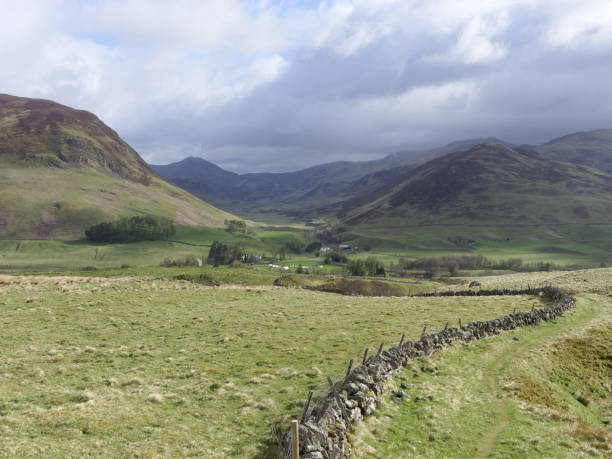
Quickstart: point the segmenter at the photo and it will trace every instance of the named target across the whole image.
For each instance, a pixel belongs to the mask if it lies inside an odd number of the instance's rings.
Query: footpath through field
[[[575,435],[575,429],[584,423],[575,412],[588,419],[589,413],[582,413],[586,408],[574,399],[566,399],[549,378],[556,370],[552,358],[560,341],[569,337],[583,337],[589,330],[609,327],[612,322],[612,302],[609,296],[585,294],[577,296],[577,308],[556,321],[503,333],[498,336],[444,350],[428,359],[419,359],[396,378],[394,384],[408,394],[400,401],[387,396],[385,406],[372,420],[368,420],[356,431],[354,457],[569,457],[604,456],[612,451],[612,432],[593,426],[598,448],[584,435]],[[591,414],[597,423],[597,414]]]

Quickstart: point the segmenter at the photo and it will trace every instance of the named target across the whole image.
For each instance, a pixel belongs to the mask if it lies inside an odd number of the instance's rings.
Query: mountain
[[[282,215],[303,219],[332,216],[339,210],[339,203],[349,200],[360,202],[368,199],[380,189],[390,186],[402,175],[413,169],[416,165],[458,150],[470,148],[485,141],[492,141],[508,146],[513,145],[497,138],[458,140],[442,147],[424,152],[405,152],[387,156],[378,160],[354,162],[341,161],[324,164],[297,171],[285,173],[249,173],[240,175],[227,171],[204,159],[191,157],[168,165],[151,165],[153,169],[172,183],[221,208],[244,216],[269,218],[273,215]]]
[[[229,215],[165,181],[147,165],[143,159],[109,127],[93,114],[82,110],[76,110],[49,100],[32,99],[0,94],[0,184],[2,191],[0,198],[0,236],[6,238],[70,238],[83,236],[83,229],[98,222],[123,216],[151,214],[173,218],[180,225],[198,226],[221,225]]]
[[[612,129],[574,133],[558,138],[537,147],[537,150],[550,157],[559,160],[587,166],[601,170],[608,173],[612,173]]]
[[[464,224],[477,222],[481,224],[536,223],[612,223],[612,176],[602,171],[579,165],[553,160],[530,147],[520,147],[510,148],[492,143],[484,143],[464,151],[455,152],[428,162],[408,172],[398,181],[386,189],[380,189],[368,203],[346,201],[338,215],[346,225],[386,226],[392,224]]]
[[[388,169],[395,162],[389,158],[381,160],[358,162],[339,161],[289,173],[249,173],[241,175],[226,171],[203,159],[191,157],[179,162],[167,165],[151,165],[154,170],[169,181],[205,200],[234,213],[250,216],[275,213],[303,218],[315,217],[321,214],[321,208],[333,206],[333,204],[370,191],[393,179],[399,172],[398,168]],[[401,170],[405,170],[406,166],[400,166]]]

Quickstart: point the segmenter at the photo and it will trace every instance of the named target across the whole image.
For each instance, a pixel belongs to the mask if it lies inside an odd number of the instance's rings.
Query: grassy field
[[[612,367],[609,360],[612,350],[612,302],[609,295],[581,294],[578,299],[577,309],[562,319],[535,327],[529,327],[467,345],[460,345],[437,354],[429,359],[417,359],[398,376],[391,385],[405,394],[401,399],[387,395],[384,402],[384,408],[360,425],[352,436],[357,457],[609,457],[612,452],[612,385]]]
[[[268,287],[207,287],[187,282],[163,280],[150,277],[25,277],[5,276],[1,278],[0,295],[3,329],[0,339],[0,454],[7,456],[96,457],[162,457],[175,456],[238,457],[269,456],[274,452],[274,427],[286,428],[288,416],[297,416],[308,389],[323,390],[325,376],[339,377],[348,361],[382,342],[395,343],[403,333],[414,339],[425,324],[431,330],[442,328],[447,321],[489,319],[517,308],[524,311],[540,304],[539,299],[530,297],[450,298],[380,298],[352,297],[295,289]]]
[[[90,243],[85,240],[73,241],[51,240],[0,240],[0,271],[13,272],[28,270],[76,270],[88,267],[93,267],[101,269],[118,268],[124,265],[137,266],[158,266],[166,258],[173,260],[192,255],[205,260],[208,255],[210,244],[215,240],[230,244],[239,243],[250,253],[270,255],[288,242],[307,244],[309,240],[307,231],[289,228],[281,228],[274,230],[264,228],[247,235],[241,235],[228,232],[221,228],[179,228],[172,240],[181,242],[149,241],[145,242],[120,244],[114,243]],[[317,263],[321,261],[312,257],[300,256],[295,259],[307,263]]]
[[[461,255],[484,255],[493,259],[520,258],[527,262],[545,261],[563,265],[576,264],[593,267],[612,264],[612,225],[533,225],[523,226],[519,224],[499,226],[455,226],[451,225],[425,226],[403,226],[386,228],[361,226],[349,229],[349,236],[355,246],[371,246],[373,254],[388,262],[396,262],[400,257],[415,258],[456,254]],[[479,245],[471,249],[458,247],[448,239],[460,237],[477,241]]]
[[[484,255],[492,259],[521,258],[526,262],[550,262],[562,265],[576,264],[591,267],[605,266],[612,264],[612,226],[571,227],[509,228],[503,234],[499,228],[459,228],[455,227],[397,228],[387,231],[363,228],[349,234],[357,247],[370,246],[373,250],[354,254],[348,253],[349,258],[375,256],[387,264],[398,263],[400,258],[414,259],[422,257],[452,255]],[[240,243],[249,253],[267,255],[276,253],[289,242],[304,246],[311,241],[311,233],[306,229],[287,227],[261,227],[252,226],[248,234],[229,233],[222,228],[179,228],[172,242],[155,241],[125,244],[93,244],[83,240],[72,241],[56,240],[0,240],[0,272],[16,272],[37,270],[50,271],[75,271],[89,266],[101,269],[118,268],[124,265],[147,267],[158,266],[164,258],[176,259],[191,255],[201,258],[207,258],[210,243],[216,240],[229,244]],[[323,263],[323,258],[317,258],[309,254],[299,254],[287,252],[287,259],[281,265],[318,265]],[[478,241],[480,245],[470,250],[458,248],[448,240],[457,236]]]

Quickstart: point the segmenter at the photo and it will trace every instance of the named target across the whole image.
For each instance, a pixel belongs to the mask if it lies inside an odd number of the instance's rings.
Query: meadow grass
[[[0,278],[0,304],[3,327],[0,344],[0,450],[4,456],[99,457],[147,457],[174,456],[237,457],[269,456],[274,450],[273,428],[287,429],[289,416],[297,417],[308,389],[324,390],[326,374],[338,379],[350,358],[358,358],[366,346],[374,350],[382,341],[392,346],[403,333],[414,340],[426,324],[429,330],[441,329],[448,322],[490,319],[515,309],[528,310],[541,304],[535,297],[441,298],[378,298],[353,297],[296,289],[268,287],[207,287],[193,283],[140,277],[26,277],[4,276]]]
[[[609,362],[612,340],[612,268],[562,272],[524,273],[477,278],[484,289],[499,288],[519,289],[527,286],[556,285],[568,290],[578,298],[577,308],[562,318],[534,327],[526,327],[484,340],[447,349],[427,359],[417,359],[392,382],[383,403],[384,407],[352,433],[356,457],[608,457],[612,449],[611,368]],[[473,279],[465,278],[458,284],[446,286],[439,290],[464,290]],[[391,395],[394,389],[406,394],[401,400]]]
[[[582,293],[578,298],[577,308],[560,319],[534,327],[526,327],[484,340],[447,349],[427,359],[416,359],[395,378],[383,402],[383,408],[359,426],[351,435],[355,447],[353,457],[610,457],[612,446],[611,369],[609,359],[612,348],[612,302],[609,296]],[[401,399],[391,395],[400,390],[405,394]]]

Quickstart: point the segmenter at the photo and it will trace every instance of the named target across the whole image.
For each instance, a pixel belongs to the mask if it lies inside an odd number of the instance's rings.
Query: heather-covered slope
[[[155,173],[129,145],[93,114],[61,105],[51,101],[0,95],[0,238],[24,238],[81,237],[84,228],[104,220],[124,216],[149,214],[170,217],[179,225],[194,226],[221,225],[229,215],[165,181]]]
[[[612,176],[598,170],[550,159],[529,148],[508,148],[496,144],[486,143],[462,152],[453,153],[429,162],[408,173],[401,181],[387,190],[382,190],[367,204],[346,202],[341,215],[345,223],[350,225],[361,224],[380,226],[401,222],[428,224],[463,224],[470,223],[489,224],[524,223],[612,223]]]

